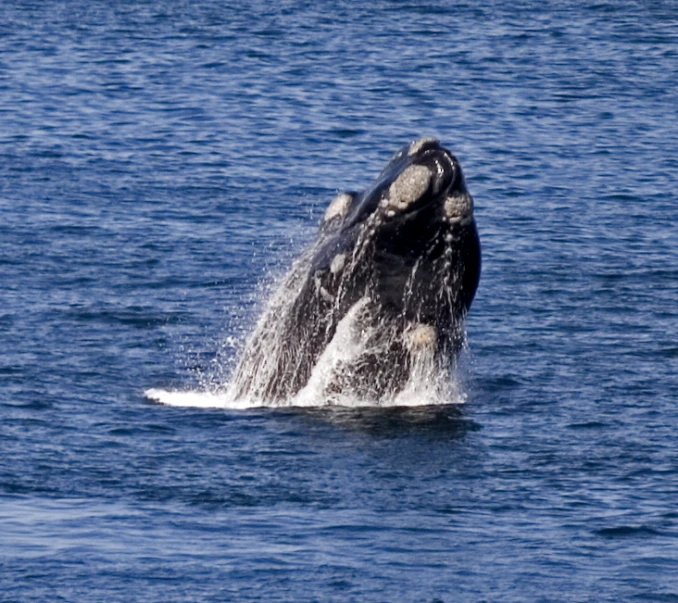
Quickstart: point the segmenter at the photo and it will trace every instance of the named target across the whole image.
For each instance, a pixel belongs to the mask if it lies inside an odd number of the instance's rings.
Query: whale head
[[[358,276],[352,285],[360,288],[366,279],[371,280],[371,291],[387,311],[403,314],[414,320],[434,322],[443,315],[443,322],[450,323],[452,318],[466,313],[474,296],[480,273],[480,247],[474,220],[474,205],[458,159],[434,138],[424,137],[402,147],[390,160],[372,184],[362,193],[342,193],[328,206],[323,225],[329,244],[317,255],[315,268],[320,271],[326,266],[336,275],[338,265],[348,266],[347,258],[352,258],[354,271]]]
[[[473,200],[467,189],[461,167],[457,159],[434,138],[423,137],[401,148],[390,160],[371,186],[361,193],[343,193],[337,196],[327,209],[324,222],[347,229],[372,217],[380,220],[385,224],[402,221],[411,221],[414,214],[424,212],[429,220],[440,220],[455,224],[469,223],[473,218]]]

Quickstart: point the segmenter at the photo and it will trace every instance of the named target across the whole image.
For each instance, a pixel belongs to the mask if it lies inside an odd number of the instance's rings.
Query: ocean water
[[[672,1],[462,3],[378,0],[374,2],[60,1],[3,0],[0,9],[0,600],[9,602],[380,601],[678,601],[678,77],[678,9]],[[443,405],[387,408],[234,408],[204,392],[228,381],[235,358],[277,280],[312,237],[326,206],[337,191],[364,188],[398,147],[422,135],[436,136],[459,157],[474,199],[483,252],[483,276],[467,322],[468,345],[458,377],[459,393]],[[144,394],[150,389],[183,392],[179,406],[154,403]]]

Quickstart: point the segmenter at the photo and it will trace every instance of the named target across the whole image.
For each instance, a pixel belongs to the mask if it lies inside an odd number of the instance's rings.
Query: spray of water
[[[253,332],[242,348],[236,367],[228,379],[214,378],[204,383],[207,394],[149,391],[148,397],[165,403],[242,408],[261,406],[417,406],[460,402],[464,400],[454,366],[465,341],[464,317],[472,301],[480,274],[480,248],[473,216],[473,201],[467,189],[457,159],[434,139],[424,137],[401,149],[391,160],[372,186],[362,193],[339,194],[327,209],[316,240],[294,263],[269,298]]]
[[[434,327],[404,317],[415,294],[419,262],[412,267],[404,289],[405,311],[397,317],[383,311],[374,294],[374,280],[369,268],[372,264],[373,239],[382,218],[376,213],[362,225],[349,257],[340,258],[341,270],[324,284],[313,273],[313,258],[327,238],[322,236],[296,260],[271,295],[230,379],[215,377],[204,379],[200,391],[169,391],[154,389],[145,392],[148,398],[168,405],[241,409],[271,406],[319,407],[414,406],[459,403],[465,400],[453,359],[439,350],[440,339]],[[438,258],[440,279],[435,285],[435,293],[441,308],[454,307],[456,277],[450,266],[453,251],[449,239],[443,254]],[[459,322],[453,337],[463,341],[463,324]]]

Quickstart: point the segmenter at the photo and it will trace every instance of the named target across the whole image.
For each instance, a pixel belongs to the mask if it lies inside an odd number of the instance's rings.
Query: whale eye
[[[436,159],[434,163],[435,163],[436,173],[437,177],[441,179],[444,177],[445,173],[445,168],[442,163],[441,159]]]
[[[433,162],[434,180],[432,190],[434,195],[440,194],[443,190],[448,188],[454,182],[456,174],[456,167],[453,160],[446,154],[443,154],[436,157]]]

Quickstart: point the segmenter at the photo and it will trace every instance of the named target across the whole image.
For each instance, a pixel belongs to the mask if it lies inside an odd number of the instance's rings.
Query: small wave
[[[145,397],[151,401],[169,406],[178,407],[201,408],[208,409],[213,408],[236,409],[243,409],[255,408],[256,406],[246,400],[237,400],[229,399],[226,395],[208,391],[195,391],[167,390],[155,388],[151,388],[144,392]]]
[[[634,526],[626,525],[612,527],[599,529],[594,531],[597,535],[609,538],[644,537],[651,537],[661,535],[661,533],[651,526],[643,525]]]

